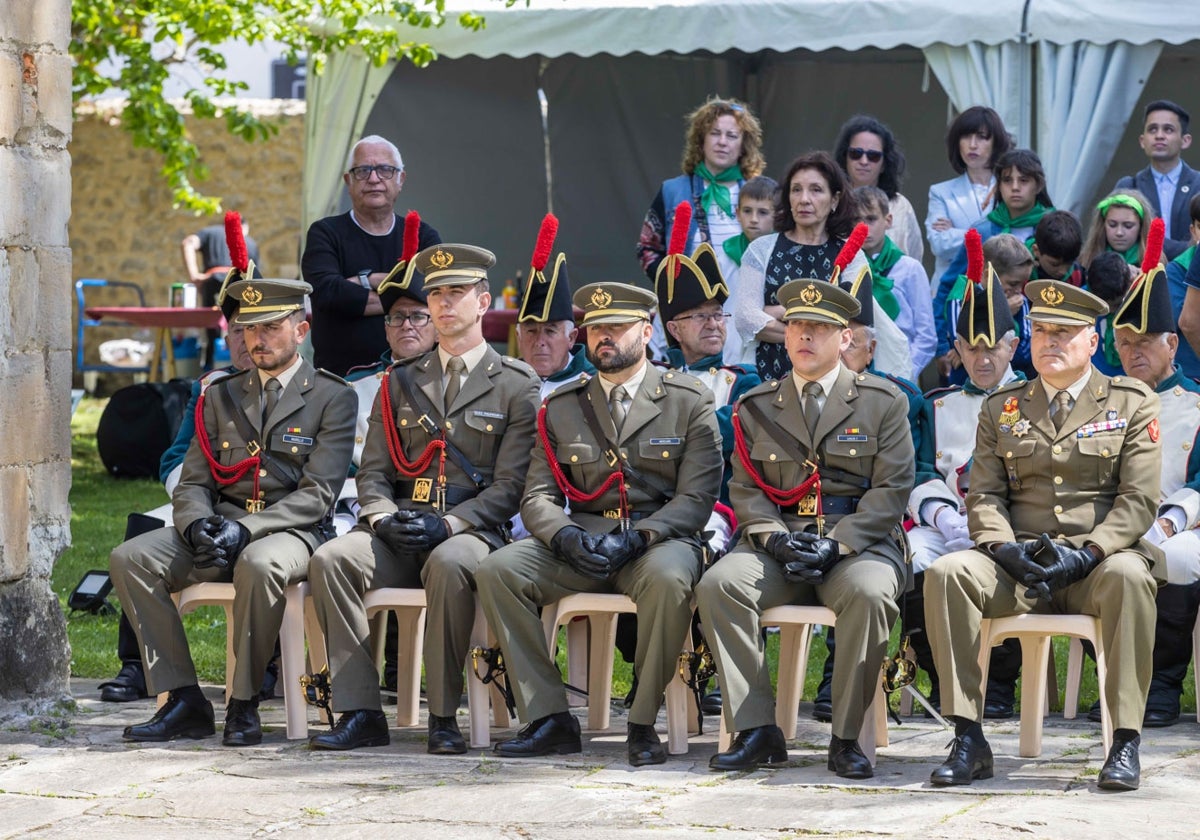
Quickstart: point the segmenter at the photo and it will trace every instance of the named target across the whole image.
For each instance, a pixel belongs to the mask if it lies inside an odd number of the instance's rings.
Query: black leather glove
[[[610,534],[596,535],[588,534],[584,539],[585,546],[594,554],[604,558],[608,561],[608,577],[630,562],[643,554],[647,545],[646,538],[638,531],[631,529]]]
[[[1039,578],[1035,577],[1041,572],[1041,567],[1032,559],[1032,555],[1038,544],[1037,542],[1005,542],[995,547],[991,552],[993,559],[1001,569],[1018,583],[1024,583],[1032,587]],[[1029,597],[1048,599],[1049,593],[1034,592],[1032,588],[1025,594]]]
[[[206,527],[210,519],[217,520],[222,519],[222,517],[214,516],[212,517],[196,519],[186,527],[184,537],[186,541],[192,549],[197,550],[204,548],[208,548],[212,546],[211,536],[206,532]]]
[[[201,533],[197,535],[194,547],[196,552],[193,561],[195,567],[201,569],[214,567],[223,569],[232,568],[240,554],[251,540],[250,530],[236,520],[226,518],[220,515],[213,515],[206,520]]]
[[[568,526],[561,529],[552,537],[550,547],[555,555],[569,564],[574,570],[587,577],[597,580],[606,580],[609,573],[609,564],[605,557],[593,552],[590,547],[590,536],[586,530],[578,526]]]
[[[796,549],[795,559],[783,565],[785,577],[791,582],[804,582],[815,585],[823,582],[825,575],[842,559],[837,541],[804,532],[792,533],[792,542]]]
[[[450,534],[444,519],[433,511],[399,510],[392,516],[395,522],[394,537],[401,551],[410,554],[426,553],[449,538]]]
[[[1037,548],[1034,558],[1037,569],[1030,574],[1031,589],[1026,593],[1028,597],[1034,597],[1032,593],[1042,591],[1038,584],[1044,584],[1048,596],[1086,577],[1101,562],[1089,548],[1075,548],[1067,544],[1056,543],[1044,532],[1037,542]]]

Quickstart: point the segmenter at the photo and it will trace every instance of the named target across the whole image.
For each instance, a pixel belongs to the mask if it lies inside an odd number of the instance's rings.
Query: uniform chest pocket
[[[686,438],[682,437],[660,437],[639,441],[638,452],[640,459],[647,462],[674,461],[680,458],[683,452]]]
[[[270,440],[270,450],[272,454],[281,455],[296,460],[302,460],[311,452],[315,445],[315,441],[312,436],[297,432],[290,432],[285,430],[272,433]]]
[[[608,470],[607,464],[601,460],[601,448],[591,443],[575,442],[566,442],[558,445],[556,449],[556,457],[559,463],[571,471],[573,479],[577,482],[581,481],[588,472],[595,472],[598,462],[603,469]]]
[[[464,419],[465,424],[470,428],[482,434],[493,435],[502,435],[507,425],[507,415],[501,412],[494,412],[475,410],[466,412]]]
[[[878,438],[868,437],[864,440],[859,439],[851,440],[840,440],[836,438],[826,438],[823,447],[827,458],[831,460],[836,458],[843,459],[854,459],[872,457],[878,452]]]
[[[751,459],[757,466],[769,485],[782,489],[789,489],[795,486],[806,477],[807,473],[796,460],[773,440],[760,440],[752,442],[751,451]]]
[[[1081,467],[1085,470],[1084,477],[1094,475],[1096,481],[1102,486],[1111,483],[1115,474],[1119,472],[1120,452],[1124,434],[1104,434],[1090,437],[1078,438],[1076,447],[1080,456],[1086,456],[1079,459]]]
[[[1023,486],[1029,487],[1034,479],[1034,455],[1037,445],[1037,440],[1002,440],[997,442],[994,453],[1003,463],[1010,489],[1019,489]]]

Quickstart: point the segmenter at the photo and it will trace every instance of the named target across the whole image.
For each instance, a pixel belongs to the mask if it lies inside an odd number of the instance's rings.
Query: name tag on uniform
[[[284,434],[282,437],[282,442],[292,444],[310,446],[314,444],[314,439],[311,437],[289,434]]]
[[[475,416],[495,419],[505,419],[506,413],[483,410],[474,410],[473,413]]]
[[[681,437],[667,437],[665,438],[652,438],[648,441],[650,446],[668,445],[679,445],[683,442]]]
[[[869,440],[869,436],[861,434],[840,434],[835,437],[838,442],[866,442]]]

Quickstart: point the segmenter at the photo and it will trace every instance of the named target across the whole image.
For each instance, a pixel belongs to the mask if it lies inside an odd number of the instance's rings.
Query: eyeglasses
[[[847,155],[850,160],[859,161],[864,155],[869,162],[876,163],[883,159],[883,152],[878,150],[869,150],[857,147],[852,147],[847,150]]]
[[[391,181],[400,170],[399,168],[391,165],[362,165],[353,167],[348,170],[356,181],[365,181],[369,179],[372,173],[376,173],[382,181]]]
[[[409,314],[393,314],[384,316],[384,322],[387,326],[402,327],[407,320],[414,328],[420,328],[431,322],[431,315],[426,312],[414,312]]]
[[[672,319],[674,322],[689,321],[698,326],[702,326],[709,322],[716,324],[723,323],[725,319],[731,318],[731,314],[722,311],[713,313],[697,313],[689,315],[682,315]]]

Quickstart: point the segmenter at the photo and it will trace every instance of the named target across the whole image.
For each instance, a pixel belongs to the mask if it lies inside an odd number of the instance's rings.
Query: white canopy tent
[[[922,214],[927,184],[951,176],[940,144],[949,111],[984,103],[997,109],[1022,145],[1034,145],[1044,160],[1055,205],[1081,213],[1107,185],[1106,173],[1165,43],[1195,46],[1200,37],[1200,17],[1166,1],[995,0],[984,5],[927,0],[537,0],[507,9],[476,0],[448,0],[445,27],[412,32],[442,56],[425,71],[405,65],[376,68],[353,54],[331,56],[325,75],[310,80],[304,195],[305,223],[345,206],[339,174],[351,144],[366,132],[396,139],[410,170],[401,204],[416,208],[449,239],[467,239],[494,247],[507,273],[525,264],[541,214],[552,207],[563,222],[559,244],[584,271],[575,281],[637,278],[633,247],[642,215],[660,181],[677,173],[685,114],[711,94],[735,96],[749,101],[767,131],[768,173],[777,175],[796,152],[830,146],[838,125],[856,111],[874,113],[894,128],[910,160],[907,194]],[[487,28],[474,34],[454,25],[453,17],[466,8],[486,15]]]

